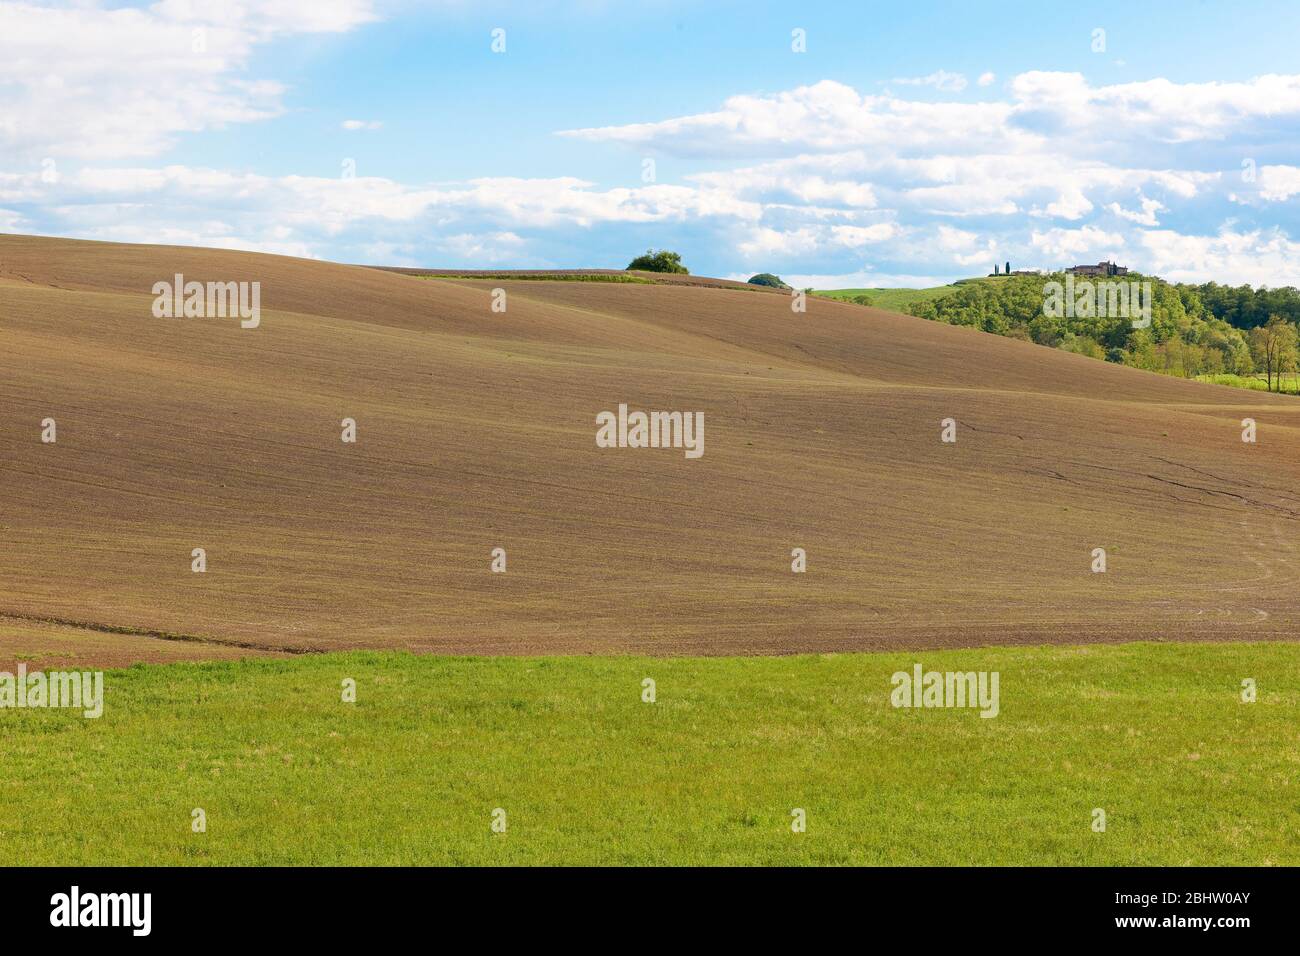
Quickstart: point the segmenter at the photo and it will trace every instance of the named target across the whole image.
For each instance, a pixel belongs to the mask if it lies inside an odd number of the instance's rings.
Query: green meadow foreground
[[[67,711],[0,710],[0,864],[19,864],[1300,864],[1300,734],[1300,646],[1285,643],[1143,644],[728,658],[556,657],[469,658],[366,652],[135,667],[105,673],[106,713],[91,721]],[[972,709],[894,709],[889,677],[919,662],[928,670],[999,671],[1000,714],[988,720]],[[791,832],[793,808],[806,810],[807,832]],[[344,679],[356,680],[356,703],[341,701]],[[642,702],[642,681],[656,681],[656,703]],[[192,832],[193,809],[206,812],[207,832]],[[1242,702],[1245,678],[1257,682],[1257,702]],[[491,831],[496,808],[506,810],[506,833]],[[1092,830],[1094,808],[1106,810],[1106,832]]]

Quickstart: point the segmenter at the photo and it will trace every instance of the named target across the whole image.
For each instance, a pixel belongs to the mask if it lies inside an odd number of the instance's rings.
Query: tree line
[[[1064,282],[1064,275],[1011,276],[995,279],[963,281],[953,293],[907,307],[910,314],[955,325],[962,325],[1143,369],[1186,377],[1227,373],[1242,376],[1262,376],[1270,390],[1281,387],[1281,374],[1295,371],[1300,363],[1300,334],[1300,291],[1293,287],[1275,289],[1167,283],[1159,279],[1131,273],[1115,281],[1151,283],[1151,322],[1136,329],[1130,316],[1067,315],[1058,317],[1045,314],[1045,285],[1053,281]]]

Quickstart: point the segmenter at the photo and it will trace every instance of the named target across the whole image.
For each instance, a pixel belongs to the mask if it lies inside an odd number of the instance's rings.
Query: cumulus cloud
[[[838,225],[825,226],[817,224],[784,230],[760,226],[738,244],[739,251],[751,260],[774,257],[793,258],[811,255],[830,248],[855,249],[871,244],[884,242],[898,235],[900,229],[893,223],[884,222],[866,226]]]
[[[1300,118],[1300,75],[1265,75],[1245,82],[1177,84],[1162,78],[1131,83],[1094,87],[1079,73],[1032,71],[1018,75],[1010,82],[1010,103],[918,103],[891,96],[862,95],[847,85],[829,80],[770,95],[739,95],[727,99],[720,110],[653,122],[563,131],[563,135],[595,141],[619,142],[687,155],[730,155],[736,152],[838,150],[857,145],[886,145],[898,153],[942,143],[952,150],[979,152],[994,144],[1043,147],[1047,136],[1078,154],[1103,155],[1108,148],[1140,138],[1167,144],[1220,138],[1253,122],[1286,131]],[[938,84],[942,72],[910,82]]]
[[[1266,200],[1275,201],[1287,201],[1292,196],[1300,193],[1300,167],[1285,165],[1267,165],[1260,168],[1258,173],[1259,195]]]
[[[524,239],[513,232],[503,231],[487,234],[462,233],[445,237],[437,241],[438,248],[450,254],[452,258],[462,261],[496,264],[516,259],[526,244]]]
[[[1164,78],[1093,88],[1082,74],[1033,71],[1016,76],[1010,86],[1017,105],[1011,120],[1030,129],[1112,143],[1123,137],[1142,137],[1161,142],[1174,143],[1220,139],[1254,120],[1283,126],[1294,123],[1300,112],[1300,75],[1265,75],[1246,82],[1176,84]]]
[[[1125,209],[1118,203],[1109,203],[1106,208],[1119,217],[1141,225],[1154,227],[1159,225],[1157,214],[1166,208],[1160,201],[1145,197],[1140,197],[1140,210],[1136,211]]]
[[[920,273],[892,272],[869,269],[843,273],[788,273],[783,275],[784,281],[796,288],[833,289],[858,288],[927,288],[947,283],[951,279],[944,273],[924,274]],[[730,277],[743,281],[749,276],[737,273]]]
[[[934,241],[937,248],[950,255],[953,261],[964,267],[968,267],[996,260],[996,242],[992,239],[982,239],[978,234],[943,224],[939,224]]]
[[[341,128],[348,131],[369,130],[377,130],[383,127],[382,121],[370,121],[354,119],[348,119],[341,122]]]
[[[385,249],[424,249],[427,256],[500,262],[528,251],[526,230],[549,231],[670,222],[720,221],[729,226],[758,222],[762,207],[713,188],[660,184],[629,188],[600,189],[593,182],[571,177],[540,179],[493,177],[448,184],[412,186],[382,177],[341,177],[269,176],[175,165],[163,167],[85,168],[48,183],[36,173],[0,177],[0,190],[17,200],[42,207],[51,230],[90,238],[202,245],[309,256],[346,244],[351,259]]]
[[[749,238],[741,241],[738,245],[739,252],[750,259],[781,257],[785,258],[801,256],[815,251],[820,243],[818,231],[811,227],[805,227],[794,230],[783,231],[767,227],[761,227],[753,231]]]
[[[960,92],[967,87],[968,82],[964,74],[949,72],[942,69],[925,76],[912,78],[895,78],[892,82],[898,85],[931,86],[938,90],[946,92]]]
[[[1059,153],[953,155],[938,151],[922,157],[897,156],[878,151],[852,150],[833,154],[809,154],[718,173],[694,174],[688,180],[766,204],[800,204],[809,214],[823,217],[880,207],[884,203],[919,214],[964,217],[1025,214],[1076,220],[1092,211],[1095,200],[1110,201],[1144,187],[1190,199],[1218,180],[1219,173],[1116,167]]]
[[[941,224],[937,231],[938,240],[940,247],[950,251],[961,251],[971,249],[979,240],[979,236],[975,233],[946,225]]]
[[[1044,231],[1032,231],[1030,239],[1033,248],[1061,260],[1083,255],[1096,256],[1098,261],[1116,258],[1125,243],[1124,237],[1118,233],[1108,232],[1094,226],[1089,225],[1077,229],[1055,228]]]
[[[44,157],[104,160],[155,156],[173,144],[178,135],[230,124],[265,120],[282,113],[282,87],[274,82],[247,79],[244,72],[255,46],[283,35],[345,31],[376,17],[369,0],[273,0],[256,4],[218,0],[166,0],[147,8],[106,8],[88,3],[69,9],[24,2],[0,2],[0,29],[4,55],[0,57],[0,94],[7,105],[0,121],[0,154],[32,163]]]
[[[870,182],[863,181],[862,175],[870,169],[863,153],[851,152],[826,156],[805,156],[722,172],[700,173],[687,176],[687,181],[743,198],[768,202],[788,202],[813,207],[831,206],[870,209],[877,205],[875,190]]]
[[[830,227],[830,234],[837,242],[850,247],[856,247],[871,243],[882,242],[898,235],[898,228],[894,223],[883,222],[867,226],[838,225]]]
[[[832,255],[832,234],[817,224],[840,217],[850,229],[870,226],[859,219],[867,211],[898,226],[890,248],[932,267],[942,259],[963,267],[983,262],[995,251],[1020,259],[1040,257],[1042,267],[1057,268],[1075,259],[1127,254],[1135,268],[1152,268],[1139,228],[1158,229],[1163,215],[1193,207],[1201,220],[1237,197],[1218,157],[1233,155],[1232,142],[1285,142],[1300,118],[1300,76],[1267,75],[1232,83],[1175,83],[1161,78],[1099,86],[1074,73],[1031,71],[1009,80],[1005,102],[918,102],[893,95],[869,95],[832,80],[780,92],[732,96],[716,111],[621,126],[566,130],[563,136],[723,161],[740,155],[761,161],[723,172],[696,174],[692,180],[761,204],[764,225],[781,209],[782,224],[745,239],[742,251],[809,257]],[[1300,192],[1300,167],[1261,166],[1258,190],[1247,193],[1268,202],[1284,202]],[[899,85],[927,85],[956,92],[959,84],[941,74],[894,81]],[[922,228],[936,217],[979,225],[979,232]],[[989,72],[977,82],[990,87],[997,79]],[[802,216],[791,216],[788,205],[799,205]]]
[[[1277,229],[1261,229],[1244,232],[1226,228],[1215,235],[1188,235],[1168,230],[1149,230],[1141,233],[1140,241],[1148,256],[1151,270],[1171,281],[1200,282],[1208,277],[1224,283],[1278,286],[1289,283],[1285,280],[1300,273],[1300,245]]]
[[[1011,105],[1000,103],[965,104],[916,102],[887,95],[864,95],[842,83],[828,80],[771,95],[739,95],[726,99],[721,110],[654,122],[607,127],[563,130],[560,135],[592,141],[614,142],[686,156],[755,156],[843,150],[855,146],[883,146],[892,152],[950,146],[955,142],[968,142],[971,146],[1031,137],[1008,126]]]

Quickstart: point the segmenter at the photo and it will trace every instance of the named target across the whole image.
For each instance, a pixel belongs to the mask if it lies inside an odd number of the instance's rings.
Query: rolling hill
[[[909,316],[809,297],[807,314],[792,313],[787,296],[712,284],[427,276],[241,252],[0,235],[0,661],[104,663],[370,648],[455,653],[749,654],[1130,640],[1290,639],[1299,623],[1300,400],[1169,378]],[[691,461],[678,449],[597,448],[595,415],[623,403],[634,409],[704,412],[705,454]],[[261,282],[261,327],[242,330],[237,319],[154,318],[152,285],[180,273],[188,280]],[[808,573],[791,574],[791,549],[806,548]],[[940,442],[941,419],[957,420],[957,443]],[[1240,440],[1244,417],[1258,420],[1258,443]],[[341,419],[356,419],[357,443],[341,442]],[[507,551],[507,573],[490,572],[492,549]],[[191,573],[191,550],[206,549],[207,572]],[[1090,572],[1096,547],[1108,550],[1107,573]],[[44,418],[57,421],[57,443],[40,441]],[[495,288],[507,291],[507,311],[491,311]]]

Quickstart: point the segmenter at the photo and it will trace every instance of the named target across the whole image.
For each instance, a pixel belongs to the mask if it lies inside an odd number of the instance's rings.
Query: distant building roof
[[[1064,270],[1068,273],[1079,275],[1099,275],[1112,276],[1125,274],[1129,271],[1127,267],[1120,266],[1110,261],[1105,261],[1092,265],[1078,265]]]

